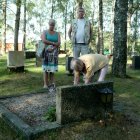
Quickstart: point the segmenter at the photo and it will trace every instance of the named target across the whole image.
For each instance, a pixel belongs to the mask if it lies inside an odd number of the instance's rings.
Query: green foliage
[[[1,16],[2,14],[0,10],[0,29],[2,28],[3,22],[3,17]],[[1,32],[2,31],[0,31],[0,32]]]
[[[60,49],[63,50],[65,49],[65,44],[66,42],[66,49],[70,55],[71,53],[72,55],[72,46],[71,41],[67,41],[65,42],[63,42]]]
[[[35,43],[37,43],[33,40],[28,40],[26,44],[26,49],[29,50],[35,50]]]
[[[56,108],[52,106],[52,107],[49,108],[47,113],[45,114],[44,119],[46,119],[48,121],[52,122],[56,121]]]
[[[31,10],[35,7],[35,3],[34,3],[30,1],[27,3],[27,9],[29,13],[33,11]]]

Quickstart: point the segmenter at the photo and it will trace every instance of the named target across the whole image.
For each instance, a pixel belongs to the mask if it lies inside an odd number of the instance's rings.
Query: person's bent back
[[[80,73],[82,72],[84,76],[84,80],[85,84],[87,84],[91,82],[95,72],[99,70],[100,70],[100,72],[99,76],[98,81],[104,81],[106,74],[108,70],[108,66],[109,60],[106,56],[99,54],[85,54],[87,55],[83,55],[77,59],[73,59],[71,62],[71,67],[74,71],[74,85],[75,85],[79,84],[80,78]]]

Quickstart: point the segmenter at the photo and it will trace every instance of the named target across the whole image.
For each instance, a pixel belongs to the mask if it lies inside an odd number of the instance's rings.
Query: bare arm
[[[94,74],[92,66],[89,66],[87,70],[86,69],[85,78],[85,84],[88,84],[92,82],[92,78]]]
[[[78,72],[74,72],[74,85],[78,85],[80,80],[80,73]]]
[[[89,84],[91,81],[91,79],[85,79],[85,84]]]

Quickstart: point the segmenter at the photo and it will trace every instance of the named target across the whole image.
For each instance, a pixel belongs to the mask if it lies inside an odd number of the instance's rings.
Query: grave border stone
[[[21,135],[23,139],[28,140],[32,140],[38,137],[47,132],[49,135],[49,132],[53,132],[62,128],[66,126],[67,123],[72,123],[73,121],[73,120],[69,121],[65,120],[66,119],[62,120],[62,118],[57,119],[57,121],[48,123],[48,125],[39,126],[35,127],[32,127],[26,123],[19,117],[15,114],[9,110],[0,102],[0,119],[1,119],[11,128],[19,135],[19,134]],[[97,86],[98,88],[109,87],[113,89],[113,82],[102,82],[98,83],[95,83],[91,84],[84,86],[86,85],[74,86],[64,86],[58,87],[57,92],[58,92],[56,96],[56,101],[58,104],[58,96],[62,95],[61,92],[62,91],[66,91],[65,90],[73,87],[74,89],[79,88],[83,88],[85,90],[84,88],[94,88],[94,86]],[[60,115],[58,111],[60,111],[62,108],[62,107],[58,110],[58,105],[56,105],[56,110],[57,118],[59,114]],[[44,94],[45,91],[43,90],[40,92]],[[75,121],[82,121],[82,119],[78,120],[74,120]],[[59,101],[59,102],[60,103],[62,100]],[[23,96],[25,95],[20,95]],[[14,97],[16,97],[15,95]],[[6,98],[5,96],[4,98]],[[9,96],[8,98],[10,98]],[[83,119],[85,119],[84,117]],[[64,124],[66,125],[63,125]]]
[[[90,118],[94,118],[99,112],[103,112],[104,107],[102,103],[101,102],[100,94],[99,94],[97,89],[108,88],[110,88],[113,92],[113,82],[111,81],[107,81],[103,82],[97,82],[90,84],[86,85],[70,86],[63,86],[58,88],[56,98],[56,119],[59,124],[65,124],[78,121],[84,120]],[[108,109],[112,110],[113,108],[113,97],[112,99],[108,106]],[[88,94],[87,92],[88,90]]]
[[[8,127],[13,129],[18,135],[19,137],[20,135],[20,138],[27,140],[33,140],[37,137],[38,137],[46,132],[48,132],[48,133],[56,130],[62,128],[60,127],[63,127],[56,122],[57,121],[48,123],[48,125],[39,126],[33,127],[28,124],[22,120],[19,116],[9,110],[5,106],[1,101],[0,103],[0,119],[5,122],[8,126]],[[0,99],[3,99],[17,97],[26,96],[30,95],[31,94],[35,94],[36,93],[32,92],[30,94],[20,95],[8,96],[0,97]],[[42,90],[37,91],[37,93],[46,94],[46,90],[42,89]]]

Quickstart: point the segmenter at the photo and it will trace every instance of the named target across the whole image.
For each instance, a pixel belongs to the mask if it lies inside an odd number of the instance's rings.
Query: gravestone
[[[11,71],[23,72],[24,70],[24,51],[9,51],[7,57],[7,68]]]
[[[38,40],[37,44],[36,45],[36,65],[37,67],[41,67],[42,65],[42,58],[43,60],[42,55],[42,51],[44,48],[45,47],[43,42],[41,41],[43,40]]]
[[[65,124],[77,121],[80,121],[89,118],[93,118],[99,113],[103,112],[104,108],[104,107],[101,101],[101,94],[97,91],[100,89],[104,88],[108,88],[113,91],[113,82],[99,82],[97,83],[90,84],[88,85],[70,86],[64,86],[60,87],[57,89],[56,102],[56,119],[59,124]],[[108,104],[108,109],[112,110],[113,106],[113,95],[112,98]]]
[[[25,51],[25,58],[27,59],[36,58],[36,51]]]
[[[140,69],[140,56],[133,56],[132,61],[132,68],[135,69]]]
[[[37,67],[41,67],[42,65],[42,60],[43,62],[42,58],[41,58],[36,55],[36,65]]]
[[[71,68],[71,61],[73,57],[66,57],[66,71],[68,71],[70,75],[71,73],[72,75],[73,71]]]

